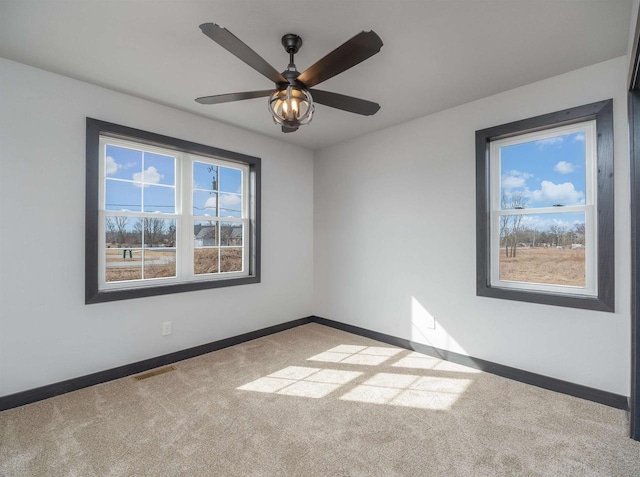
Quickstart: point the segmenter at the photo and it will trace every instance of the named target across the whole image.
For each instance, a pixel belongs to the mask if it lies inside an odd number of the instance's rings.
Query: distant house
[[[241,246],[243,235],[241,226],[223,225],[220,226],[220,244],[216,243],[216,226],[212,225],[207,226],[200,226],[194,237],[194,246],[198,247],[215,246]]]
[[[198,247],[209,246],[216,246],[215,231],[216,227],[212,225],[213,226],[202,226],[195,236],[194,239],[194,246]]]
[[[220,235],[221,233],[221,246],[242,246],[242,227],[238,226],[221,226]]]

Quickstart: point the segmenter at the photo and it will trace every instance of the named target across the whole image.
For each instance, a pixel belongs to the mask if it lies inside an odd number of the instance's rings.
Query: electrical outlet
[[[170,321],[166,321],[168,322],[163,322],[162,327],[162,334],[163,336],[170,335],[172,332],[172,322]]]

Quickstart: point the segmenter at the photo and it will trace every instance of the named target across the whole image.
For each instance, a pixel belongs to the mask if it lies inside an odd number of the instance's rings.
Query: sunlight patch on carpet
[[[334,364],[344,364],[362,366],[362,372],[336,369],[300,366],[289,366],[237,388],[240,390],[319,399],[342,389],[339,400],[434,410],[449,410],[470,385],[473,380],[441,376],[406,374],[399,369],[398,372],[379,372],[365,376],[367,368],[385,363],[386,369],[403,368],[433,372],[454,372],[475,373],[480,371],[419,353],[406,351],[395,347],[365,346],[341,344],[311,357],[306,361],[322,361]],[[343,387],[358,378],[362,378],[350,388]],[[395,361],[387,363],[392,357]]]
[[[373,346],[366,346],[346,345],[342,344],[307,359],[310,361],[316,361],[351,364],[370,366],[376,366],[382,364],[390,358],[402,352],[402,349],[396,348]]]
[[[314,368],[295,366],[290,366],[237,388],[238,390],[259,392],[313,398],[322,398],[363,374],[362,372]]]
[[[406,375],[399,375],[391,373],[378,373],[370,379],[341,396],[341,400],[417,408],[433,410],[449,410],[459,397],[468,387],[472,381],[468,379],[447,378],[441,377]]]
[[[474,373],[481,373],[480,370],[429,356],[416,352],[412,352],[391,365],[392,367],[396,367],[414,369],[418,369],[433,370],[449,372]]]

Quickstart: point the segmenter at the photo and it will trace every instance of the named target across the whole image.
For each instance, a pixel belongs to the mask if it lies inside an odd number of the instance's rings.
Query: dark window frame
[[[613,171],[614,161],[613,138],[613,100],[609,99],[531,118],[476,131],[476,288],[478,296],[488,297],[576,308],[611,312],[615,312],[614,199],[614,180]],[[582,296],[559,293],[510,289],[492,286],[490,279],[491,266],[490,229],[489,149],[492,141],[576,123],[585,122],[591,120],[596,120],[597,152],[597,234],[598,240],[597,261],[598,285],[597,296]]]
[[[137,129],[86,117],[86,194],[85,217],[85,304],[97,303],[192,291],[256,283],[260,283],[261,243],[261,158],[251,156]],[[196,281],[174,284],[111,290],[99,290],[98,270],[99,250],[98,222],[99,218],[99,144],[100,136],[109,136],[188,153],[244,164],[248,166],[252,200],[250,203],[251,211],[249,239],[249,276],[224,279],[219,278],[205,281]]]

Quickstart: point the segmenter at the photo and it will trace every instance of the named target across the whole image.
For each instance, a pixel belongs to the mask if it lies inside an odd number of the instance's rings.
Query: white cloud
[[[578,141],[582,142],[583,141],[585,140],[585,136],[584,133],[579,133],[574,136],[573,140],[577,142]]]
[[[567,230],[572,230],[577,223],[581,223],[583,221],[577,220],[571,222],[560,220],[556,218],[547,218],[543,216],[523,215],[521,220],[523,227],[533,229],[540,231],[548,231],[552,225],[562,227]]]
[[[213,196],[208,198],[206,202],[205,203],[205,209],[215,209],[216,207],[217,200],[215,195]]]
[[[539,149],[544,149],[544,148],[558,144],[558,145],[562,143],[564,139],[562,136],[556,136],[558,137],[553,137],[545,139],[539,140],[535,142]]]
[[[159,183],[164,176],[158,172],[156,168],[151,166],[142,172],[134,173],[133,176],[133,180],[137,182],[144,182],[147,184],[155,184]]]
[[[241,204],[241,196],[232,194],[219,194],[219,206],[223,209],[239,210],[239,207],[233,207]],[[218,204],[218,199],[215,195],[208,198],[204,205],[205,210],[209,212],[214,212]]]
[[[111,175],[115,174],[119,170],[126,170],[137,165],[135,162],[132,162],[124,164],[119,163],[111,156],[106,156],[106,174]]]
[[[220,202],[222,207],[233,205],[237,205],[241,203],[241,196],[232,194],[221,194],[220,197]]]
[[[501,181],[501,187],[504,189],[510,189],[522,187],[526,187],[526,180],[534,176],[532,174],[515,170],[511,170],[502,176]]]
[[[549,219],[542,218],[541,216],[523,215],[521,218],[521,222],[524,228],[529,228],[539,230],[543,230],[548,229],[552,221]]]
[[[109,156],[107,156],[106,161],[106,174],[109,175],[115,174],[121,166],[115,161],[113,157]]]
[[[560,161],[554,166],[554,170],[562,174],[567,174],[571,173],[575,171],[575,164],[564,161]]]
[[[541,189],[531,192],[530,195],[531,199],[535,202],[551,202],[554,204],[571,205],[575,205],[584,203],[584,193],[576,190],[573,183],[567,182],[560,184],[556,184],[550,181],[545,180],[541,182]]]

